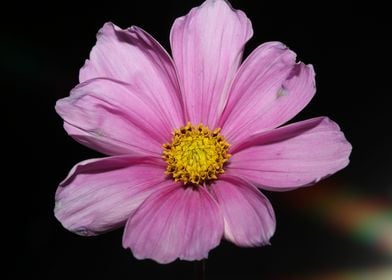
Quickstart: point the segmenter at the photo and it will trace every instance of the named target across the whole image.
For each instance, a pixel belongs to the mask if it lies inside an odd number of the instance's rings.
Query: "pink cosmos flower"
[[[80,84],[72,90],[70,96],[58,101],[55,108],[64,121],[65,130],[77,141],[109,156],[105,158],[86,160],[76,165],[59,187],[56,194],[55,215],[65,228],[78,234],[90,236],[99,234],[125,225],[123,247],[131,249],[136,259],[151,258],[160,263],[167,263],[179,258],[185,260],[198,260],[207,257],[209,251],[220,243],[222,237],[240,246],[255,246],[267,244],[275,229],[275,217],[270,203],[258,188],[273,191],[285,191],[312,184],[346,167],[351,148],[337,124],[324,116],[280,127],[305,107],[315,93],[314,72],[312,66],[296,62],[295,54],[280,42],[269,42],[261,45],[241,64],[244,45],[252,35],[251,23],[242,11],[233,10],[226,1],[208,0],[199,7],[192,9],[188,15],[177,19],[172,27],[170,37],[172,58],[152,36],[136,26],[123,30],[111,23],[105,24],[98,34],[97,42],[85,64],[80,71]]]

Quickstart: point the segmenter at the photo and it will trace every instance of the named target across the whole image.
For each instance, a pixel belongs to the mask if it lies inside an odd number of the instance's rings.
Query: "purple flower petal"
[[[155,155],[159,157],[162,151],[162,143],[170,141],[172,129],[162,116],[157,113],[157,109],[153,103],[148,102],[149,99],[141,97],[140,89],[135,86],[107,79],[93,79],[79,85],[73,89],[69,97],[59,100],[56,105],[56,110],[65,122],[65,129],[74,139],[87,146],[103,153],[111,155],[128,154],[136,151]]]
[[[132,85],[140,89],[139,93],[139,97],[150,103],[154,107],[156,114],[173,127],[177,127],[184,124],[184,120],[181,96],[174,66],[171,58],[163,48],[151,35],[136,26],[123,30],[111,23],[106,23],[98,33],[97,38],[97,42],[90,54],[90,58],[80,70],[80,82],[84,82],[90,79],[97,78],[109,78],[121,81]]]
[[[239,178],[223,175],[220,181],[215,184],[211,188],[217,198],[218,203],[222,211],[224,219],[224,230],[225,238],[239,246],[258,246],[268,244],[270,238],[273,234],[275,230],[275,218],[273,209],[266,197],[262,194],[253,186],[249,183]]]
[[[151,196],[143,203],[135,214],[128,220],[123,237],[123,247],[131,249],[135,257],[139,259],[150,258],[160,263],[168,263],[173,261],[178,258],[184,260],[200,260],[207,257],[210,250],[219,244],[223,234],[223,219],[219,208],[217,204],[208,192],[203,188],[194,189],[192,188],[185,188],[180,185],[173,182],[171,187],[163,192],[157,193]]]
[[[283,191],[303,186],[307,186],[317,182],[323,178],[332,174],[347,166],[349,162],[349,156],[351,152],[351,146],[347,141],[337,124],[325,117],[320,117],[296,123],[253,136],[239,146],[233,147],[233,155],[227,169],[227,173],[246,178],[258,184],[261,188],[276,191]]]
[[[302,63],[295,64],[295,54],[282,44],[278,42],[270,42],[262,45],[254,51],[242,65],[235,79],[229,96],[229,100],[221,119],[222,132],[229,141],[233,144],[240,142],[253,134],[272,129],[281,125],[288,121],[298,113],[307,105],[314,95],[315,91],[314,71],[311,65],[307,66]]]
[[[56,195],[55,215],[65,228],[80,235],[95,235],[124,225],[128,218],[150,194],[160,190],[160,184],[166,180],[164,174],[164,166],[161,161],[151,157],[123,156],[118,156],[100,159],[96,159],[84,161],[76,165],[70,172],[68,176],[60,185],[57,190]]]
[[[241,61],[244,45],[253,33],[250,21],[242,11],[233,10],[226,1],[219,1],[207,0],[199,7],[192,9],[188,15],[176,19],[173,25],[170,38],[174,61],[178,71],[178,75],[184,98],[188,120],[195,124],[202,123],[214,128],[224,107],[229,87]]]

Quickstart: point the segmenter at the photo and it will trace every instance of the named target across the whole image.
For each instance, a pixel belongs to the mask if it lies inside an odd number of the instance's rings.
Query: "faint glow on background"
[[[291,277],[286,279],[311,279],[332,280],[361,279],[392,280],[392,202],[386,197],[381,197],[363,193],[349,184],[329,179],[312,188],[307,189],[297,190],[287,196],[288,201],[300,212],[310,216],[323,226],[333,229],[336,233],[348,238],[354,242],[364,245],[377,252],[389,263],[388,265],[382,264],[378,266],[351,268],[351,269],[326,272],[319,275],[307,275]]]
[[[371,268],[360,268],[353,270],[354,269],[348,270],[342,270],[331,272],[319,274],[296,276],[293,277],[289,276],[282,278],[288,280],[392,280],[392,268],[390,265],[389,267]]]

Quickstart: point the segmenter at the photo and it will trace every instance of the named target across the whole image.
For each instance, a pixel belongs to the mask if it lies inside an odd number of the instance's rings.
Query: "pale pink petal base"
[[[145,201],[127,223],[123,238],[123,247],[131,249],[135,257],[139,259],[149,258],[161,263],[168,263],[173,261],[178,258],[184,260],[200,260],[207,257],[210,250],[219,244],[223,234],[223,220],[219,207],[207,191],[203,188],[194,189],[190,188],[185,188],[180,185],[173,182],[166,191],[152,195]]]
[[[123,226],[128,218],[150,194],[160,190],[160,186],[166,179],[164,175],[164,167],[160,161],[151,157],[123,156],[113,157],[83,161],[75,166],[70,172],[67,178],[61,183],[56,192],[55,215],[65,228],[80,235],[94,235]]]
[[[247,178],[262,188],[274,191],[282,191],[312,184],[340,170],[348,165],[351,151],[351,145],[345,138],[338,125],[329,119],[324,117],[320,117],[296,123],[270,131],[256,135],[245,141],[240,145],[235,146],[231,152],[233,154],[227,169],[227,174],[231,174]]]
[[[249,183],[237,177],[222,175],[219,181],[212,185],[212,190],[216,197],[224,218],[224,230],[225,238],[239,246],[257,246],[269,244],[269,240],[275,231],[275,218],[273,209],[266,197],[257,189]]]

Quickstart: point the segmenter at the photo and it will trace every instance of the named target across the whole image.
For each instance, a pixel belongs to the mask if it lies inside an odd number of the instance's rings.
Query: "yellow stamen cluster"
[[[220,133],[220,128],[211,131],[208,127],[201,124],[195,126],[189,123],[185,126],[174,130],[173,135],[172,142],[163,145],[163,158],[167,163],[166,174],[171,175],[176,182],[181,181],[185,184],[201,184],[210,182],[218,178],[218,175],[224,173],[223,167],[230,157],[228,150],[230,145]]]

